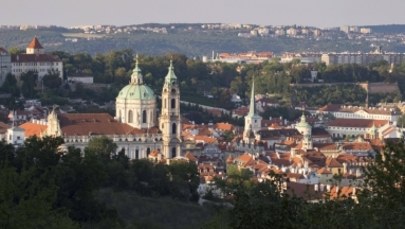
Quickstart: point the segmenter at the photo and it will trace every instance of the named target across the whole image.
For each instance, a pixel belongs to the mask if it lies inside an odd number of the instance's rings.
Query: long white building
[[[16,54],[11,57],[11,73],[18,78],[24,73],[31,71],[37,73],[39,80],[44,76],[52,72],[58,73],[59,77],[63,79],[63,63],[58,56],[45,53],[44,49],[36,37],[34,37],[31,42],[27,46],[25,54]]]

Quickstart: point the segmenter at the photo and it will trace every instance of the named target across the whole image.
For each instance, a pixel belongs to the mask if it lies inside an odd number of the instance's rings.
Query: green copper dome
[[[145,85],[134,84],[130,84],[126,86],[118,93],[117,99],[136,100],[150,100],[155,99],[155,96],[153,90],[149,87]]]
[[[136,62],[135,67],[131,76],[131,80],[129,84],[130,85],[125,86],[119,93],[116,99],[137,100],[155,100],[155,96],[153,91],[150,87],[146,86],[143,82],[143,77],[140,69],[138,65],[139,59],[138,54],[136,57]]]

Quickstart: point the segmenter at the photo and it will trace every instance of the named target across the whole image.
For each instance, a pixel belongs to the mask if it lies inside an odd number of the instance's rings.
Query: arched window
[[[175,99],[171,99],[171,107],[173,110],[176,106],[176,100]]]
[[[139,151],[137,148],[135,151],[135,159],[139,159]]]
[[[119,114],[118,116],[120,123],[122,120],[122,114],[121,110],[119,110]]]
[[[149,146],[146,151],[146,155],[148,158],[148,154],[149,155],[151,150],[150,150]]]
[[[177,130],[177,126],[176,123],[173,123],[172,126],[172,134],[176,134]]]
[[[147,121],[147,115],[146,110],[143,110],[142,119],[142,123],[146,123]]]
[[[129,110],[128,113],[128,123],[132,123],[133,121],[133,114],[132,110]]]
[[[163,99],[164,104],[164,108],[166,108],[167,107],[166,102],[166,101],[167,100]]]
[[[173,158],[177,156],[176,151],[176,147],[172,147],[171,154],[172,159]]]

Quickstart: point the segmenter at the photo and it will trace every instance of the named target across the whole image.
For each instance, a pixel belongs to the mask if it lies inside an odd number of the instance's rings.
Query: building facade
[[[162,92],[162,107],[159,123],[156,112],[156,97],[152,89],[144,83],[142,74],[137,61],[131,77],[131,81],[118,94],[116,98],[116,116],[114,117],[106,113],[65,113],[57,112],[55,108],[48,116],[45,130],[41,132],[35,132],[42,136],[59,136],[64,138],[65,146],[73,146],[82,149],[84,149],[92,138],[103,136],[110,138],[117,146],[117,151],[124,150],[125,154],[131,159],[136,159],[149,158],[152,156],[162,159],[169,159],[182,156],[182,147],[180,115],[180,92],[179,87],[172,62],[170,64],[169,71],[165,79],[165,83]],[[32,130],[44,126],[34,123],[25,123],[21,127]]]
[[[42,77],[50,73],[54,74],[58,74],[59,78],[63,78],[63,62],[57,56],[45,53],[43,48],[38,39],[35,36],[27,46],[25,54],[16,54],[11,57],[11,73],[18,78],[22,75],[21,74],[29,72],[29,71],[34,72],[38,75],[38,80],[42,80]]]
[[[3,48],[0,47],[0,86],[2,86],[5,81],[7,74],[11,73],[11,57],[7,51]]]

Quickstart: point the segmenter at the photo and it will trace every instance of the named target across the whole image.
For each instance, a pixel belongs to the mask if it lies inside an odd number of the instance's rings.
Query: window
[[[176,147],[172,147],[171,154],[172,159],[173,158],[176,157]]]
[[[176,132],[177,127],[176,123],[173,123],[172,126],[172,134],[176,134],[177,130]]]
[[[147,158],[148,156],[149,155],[151,150],[149,149],[151,148],[147,148],[146,152]]]
[[[135,151],[135,159],[139,159],[139,151],[137,148]]]
[[[176,100],[175,99],[171,99],[171,107],[173,110],[176,106]]]
[[[147,115],[146,110],[143,110],[142,117],[142,122],[145,123],[147,122]]]
[[[166,102],[166,100],[162,100],[164,101],[164,108],[166,108],[167,107]]]
[[[133,121],[133,114],[132,110],[129,110],[128,113],[128,123],[132,123]]]

